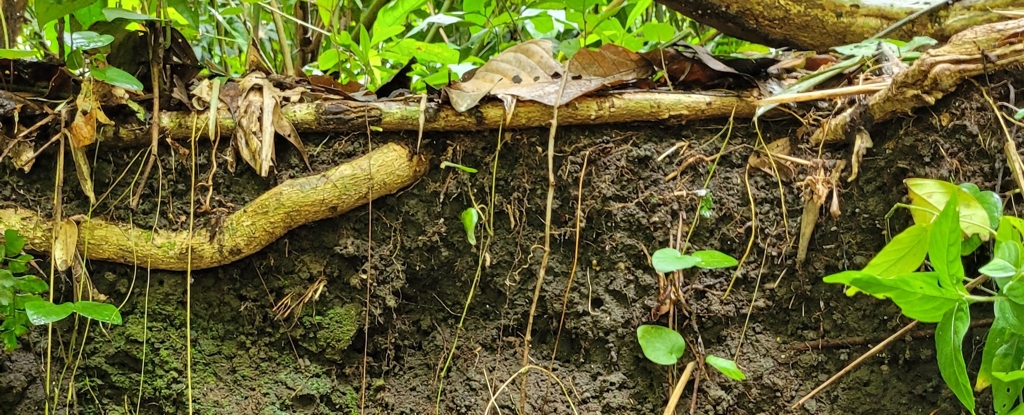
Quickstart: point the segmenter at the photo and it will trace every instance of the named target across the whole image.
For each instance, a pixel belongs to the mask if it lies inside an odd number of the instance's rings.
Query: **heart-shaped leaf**
[[[645,357],[657,364],[664,365],[671,365],[675,364],[685,351],[685,341],[679,333],[667,327],[655,325],[642,325],[637,328],[637,337]]]

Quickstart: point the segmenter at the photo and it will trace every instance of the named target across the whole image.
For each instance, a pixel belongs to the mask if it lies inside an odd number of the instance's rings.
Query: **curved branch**
[[[414,182],[428,170],[428,161],[422,156],[414,155],[404,146],[391,142],[359,158],[319,174],[288,180],[268,191],[239,210],[227,216],[217,229],[200,229],[195,232],[191,241],[192,249],[191,269],[195,270],[216,267],[236,261],[257,252],[296,227],[319,220],[336,216],[366,203],[371,199],[394,193]],[[137,265],[150,268],[181,271],[189,268],[188,253],[189,240],[187,231],[151,231],[96,219],[79,222],[78,248],[89,259]],[[52,238],[52,222],[34,212],[24,209],[0,209],[0,229],[13,228],[27,238],[27,249],[39,252],[49,252]]]
[[[895,0],[891,6],[879,5],[878,1],[841,0],[797,1],[793,0],[659,0],[657,1],[701,23],[715,28],[728,35],[771,46],[823,51],[835,46],[860,42],[871,37],[925,6],[912,7]],[[976,1],[960,1],[931,15],[914,19],[891,33],[886,37],[908,40],[914,36],[928,36],[943,41],[956,33],[976,25],[994,22],[1007,19],[991,11],[999,9],[1020,9],[1020,0],[980,0]]]

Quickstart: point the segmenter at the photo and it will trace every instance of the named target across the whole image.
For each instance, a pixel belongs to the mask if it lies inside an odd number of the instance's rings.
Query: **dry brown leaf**
[[[252,72],[240,81],[240,96],[236,118],[237,122],[232,145],[247,163],[251,166],[263,177],[267,176],[275,161],[274,138],[275,132],[280,133],[297,148],[308,166],[308,155],[293,125],[283,115],[280,108],[282,98],[294,99],[299,95],[294,91],[280,91],[260,72]]]
[[[14,143],[10,153],[11,160],[15,167],[21,170],[25,173],[29,173],[36,159],[34,156],[35,150],[31,143],[27,141],[19,141]]]
[[[497,55],[476,71],[472,79],[446,88],[453,106],[458,112],[463,112],[477,105],[480,99],[490,94],[504,100],[507,113],[511,114],[517,99],[536,101],[550,106],[567,103],[578,97],[602,88],[649,76],[653,71],[652,64],[641,56],[617,45],[606,45],[597,50],[580,50],[568,64],[570,79],[565,81],[565,87],[562,91],[562,67],[552,56],[550,41],[539,39],[514,46]]]
[[[852,173],[846,182],[851,182],[857,178],[859,171],[860,164],[868,149],[873,147],[873,142],[868,131],[861,127],[856,133],[853,151],[851,158],[851,163]]]
[[[93,89],[94,81],[90,78],[82,83],[81,91],[76,99],[76,116],[71,126],[70,137],[73,147],[80,148],[92,144],[95,140],[97,121],[109,125],[113,124],[106,116],[102,110]]]
[[[88,156],[84,147],[80,147],[73,144],[70,147],[76,170],[76,174],[81,188],[92,204],[96,204],[96,200]]]
[[[69,268],[72,264],[75,257],[79,230],[76,222],[70,219],[65,219],[63,222],[59,223],[53,249],[53,255],[55,264],[59,271],[63,271]]]
[[[756,151],[751,154],[748,159],[748,165],[759,169],[775,177],[777,177],[785,181],[791,180],[796,174],[796,169],[790,162],[780,159],[777,155],[787,156],[791,155],[791,145],[788,137],[775,140],[767,145],[767,151],[773,156],[771,159],[762,151]],[[774,162],[774,169],[771,163]]]

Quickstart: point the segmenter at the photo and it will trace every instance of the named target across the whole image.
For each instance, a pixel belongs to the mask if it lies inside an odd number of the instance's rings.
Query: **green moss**
[[[344,350],[351,344],[352,338],[359,326],[360,305],[356,304],[349,304],[342,307],[329,309],[321,315],[313,317],[306,317],[302,318],[303,326],[313,335],[300,340],[300,344],[315,352],[323,353],[328,359],[339,360]]]

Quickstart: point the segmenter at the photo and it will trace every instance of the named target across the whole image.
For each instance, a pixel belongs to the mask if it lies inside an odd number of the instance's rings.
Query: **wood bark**
[[[824,51],[831,47],[859,42],[869,38],[904,18],[934,2],[914,2],[891,0],[896,5],[880,5],[880,1],[847,0],[657,0],[661,3],[703,24],[713,27],[730,36],[775,47],[791,47],[801,50]],[[955,34],[972,26],[1006,20],[992,10],[1024,10],[1021,0],[962,0],[907,23],[885,37],[908,40],[915,36],[928,36],[943,41]]]

